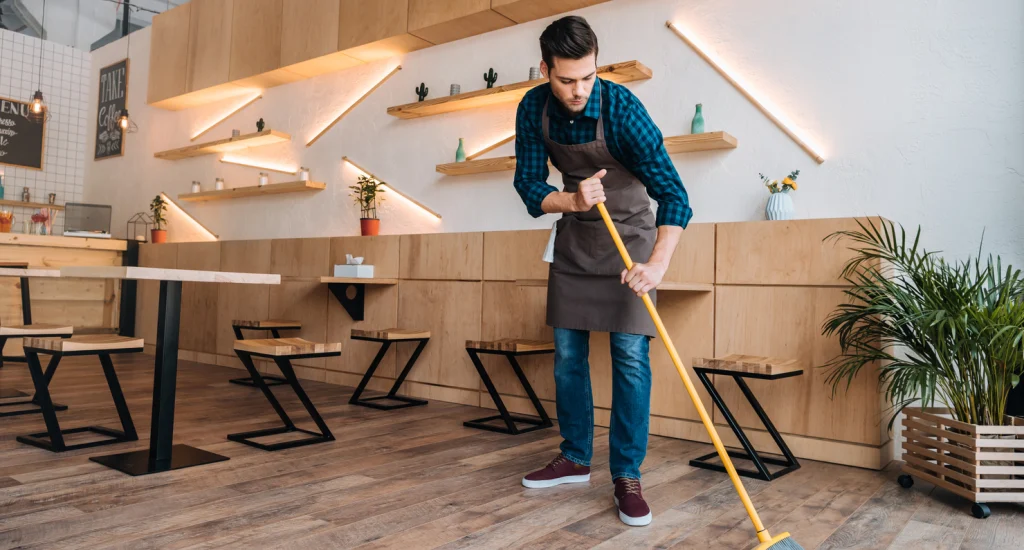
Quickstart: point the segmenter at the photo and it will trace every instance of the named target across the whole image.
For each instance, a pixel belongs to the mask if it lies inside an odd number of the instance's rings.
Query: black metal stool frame
[[[58,352],[34,348],[25,348],[30,372],[36,389],[36,399],[39,403],[47,431],[18,437],[17,441],[55,452],[62,452],[138,440],[138,436],[111,360],[110,355],[114,354],[143,352],[143,348],[120,350]],[[98,426],[90,426],[61,430],[49,392],[47,375],[43,373],[39,357],[40,353],[52,355],[47,371],[51,377],[62,357],[94,355],[99,357],[122,427],[121,431]],[[67,445],[64,440],[64,435],[83,432],[90,432],[107,436],[107,439],[72,445]]]
[[[361,340],[381,343],[381,347],[349,401],[350,404],[368,407],[383,410],[390,410],[427,405],[428,401],[399,395],[397,393],[430,338],[422,338],[394,340],[361,336],[352,336],[352,340]],[[417,342],[419,343],[391,388],[387,395],[367,398],[360,398],[363,392],[391,345],[400,342]],[[383,404],[376,401],[389,400],[400,402],[396,404]]]
[[[274,338],[281,338],[279,332],[280,328],[243,327],[232,325],[233,331],[237,340],[244,340],[243,329],[250,330],[269,330]],[[274,386],[287,385],[288,381],[284,378],[272,375],[263,375],[264,382],[269,386]],[[229,380],[230,383],[250,387],[257,387],[252,377],[244,377]],[[284,330],[297,330],[297,328],[288,328]]]
[[[41,409],[34,394],[30,399],[0,403],[0,408],[29,405],[34,405],[34,408],[11,411],[0,411],[0,418],[40,413]],[[45,378],[47,385],[53,378],[59,359],[55,356],[50,359],[45,372]],[[0,399],[6,399],[24,397],[30,397],[27,393],[17,390],[0,391]],[[39,334],[29,336],[35,338],[69,338],[73,335],[65,334]],[[0,351],[9,339],[23,336],[0,336]],[[69,408],[65,405],[53,403],[54,410],[64,411]],[[27,357],[15,357],[15,361],[23,361],[27,363]],[[4,359],[12,359],[6,357]]]
[[[729,457],[751,461],[757,471],[737,468],[737,474],[766,481],[771,481],[800,468],[800,464],[743,379],[745,377],[760,379],[773,380],[802,375],[803,371],[798,371],[776,375],[768,375],[753,373],[737,373],[733,371],[702,368],[698,366],[693,369],[736,436],[745,452],[728,450]],[[737,384],[786,460],[763,456],[756,451],[738,422],[708,377],[708,373],[731,376]],[[722,472],[727,472],[723,465],[708,461],[718,456],[716,451],[691,460],[689,465]],[[768,469],[767,464],[784,467],[773,473]]]
[[[32,318],[30,296],[29,277],[20,277],[21,297],[23,325],[32,325]],[[3,356],[2,353],[7,340],[12,337],[16,337],[16,334],[11,336],[4,336],[0,337],[0,369],[5,361],[12,362],[23,363],[27,362],[26,357],[22,356]],[[2,397],[18,397],[26,395],[8,395]],[[47,337],[50,335],[42,335],[42,337]]]
[[[235,350],[235,352],[284,424],[282,427],[230,434],[227,439],[267,451],[275,451],[334,440],[335,438],[324,420],[300,385],[291,363],[292,359],[328,357],[340,356],[340,352],[334,352],[281,356],[275,356],[246,351]],[[253,356],[273,359],[298,397],[309,415],[321,432],[316,432],[295,426],[252,361]],[[292,432],[300,432],[313,436],[308,438],[269,444],[260,443],[252,439]]]
[[[485,385],[497,409],[499,414],[463,422],[464,426],[513,435],[517,435],[551,427],[553,424],[515,357],[553,353],[553,350],[542,350],[521,352],[473,348],[467,348],[467,352]],[[537,412],[537,417],[533,417],[511,414],[507,409],[480,359],[478,354],[501,355],[506,357],[509,362]],[[504,426],[489,423],[499,419],[503,422]],[[528,424],[527,428],[519,428],[518,424]]]

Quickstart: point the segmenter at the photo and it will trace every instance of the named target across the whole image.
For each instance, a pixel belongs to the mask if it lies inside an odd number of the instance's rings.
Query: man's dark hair
[[[592,53],[596,56],[598,52],[598,40],[595,33],[584,18],[577,16],[566,16],[551,23],[540,36],[540,43],[542,58],[550,70],[554,67],[554,58],[558,57],[566,59],[580,59]]]

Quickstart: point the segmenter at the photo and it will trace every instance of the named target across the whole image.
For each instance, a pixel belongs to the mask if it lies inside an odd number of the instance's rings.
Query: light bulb
[[[120,119],[119,124],[122,130],[126,130],[128,127],[129,118],[125,115],[122,115]]]
[[[31,107],[33,114],[39,114],[43,112],[44,106],[43,99],[43,95],[41,91],[37,90],[34,95],[31,103]]]

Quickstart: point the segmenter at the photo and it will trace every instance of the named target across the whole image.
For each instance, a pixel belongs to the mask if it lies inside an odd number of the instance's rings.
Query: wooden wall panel
[[[191,0],[188,54],[186,73],[186,91],[190,92],[212,87],[229,82],[233,6],[234,0]]]
[[[343,343],[342,354],[339,358],[327,358],[326,368],[331,371],[362,375],[370,364],[379,349],[379,343],[350,340],[351,329],[381,329],[406,325],[398,322],[398,307],[399,285],[367,285],[366,290],[363,321],[353,321],[345,310],[329,292],[327,341]],[[374,379],[388,379],[393,380],[396,375],[396,346],[393,344],[378,368]],[[403,344],[398,347],[404,347],[410,344]],[[397,255],[395,261],[397,269]],[[358,384],[358,377],[354,383]]]
[[[136,335],[143,337],[146,344],[156,345],[157,320],[159,305],[159,281],[138,281],[137,290]],[[146,243],[139,246],[139,266],[163,268],[177,268],[177,244],[152,244]]]
[[[734,353],[797,359],[804,362],[807,369],[803,376],[773,381],[749,380],[749,385],[780,432],[875,445],[881,444],[879,426],[881,405],[877,387],[877,371],[871,368],[856,378],[849,390],[831,398],[831,387],[826,384],[827,371],[818,367],[839,353],[838,341],[821,336],[821,326],[827,316],[844,298],[842,288],[725,286],[717,288],[715,355],[722,356]],[[741,394],[730,381],[717,382],[719,390],[743,426],[760,426],[758,420]]]
[[[217,339],[217,354],[234,357],[233,344],[235,339],[230,323],[236,319],[269,319],[269,285],[229,284],[217,284],[218,294]],[[270,273],[271,240],[255,240],[253,241],[225,241],[221,243],[221,271],[264,273]]]
[[[715,224],[707,223],[691,224],[684,230],[663,280],[665,282],[696,283],[713,283],[715,272]]]
[[[218,284],[185,282],[182,286],[182,306],[179,343],[179,349],[215,354],[217,349],[218,291]],[[177,243],[177,257],[176,268],[215,271],[219,271],[221,262],[220,253],[221,242],[202,242],[198,243]]]
[[[363,0],[341,0],[338,39],[337,48],[352,57],[365,62],[388,58],[428,47],[430,43],[420,38],[408,33],[409,7],[409,0],[378,0],[370,2]]]
[[[481,339],[490,340],[505,338],[521,338],[553,341],[553,330],[546,325],[546,287],[518,286],[513,282],[483,282]],[[542,399],[555,400],[555,391],[553,373],[553,354],[519,357],[519,362],[538,396]],[[505,356],[480,355],[481,359],[500,393],[514,396],[527,397]],[[486,389],[481,383],[480,390],[486,393]],[[484,396],[483,401],[489,401],[489,396]]]
[[[271,241],[270,264],[268,272],[280,274],[283,279],[294,278],[302,278],[315,279],[328,274],[330,244],[331,238],[307,238],[305,239],[278,239]]]
[[[270,87],[303,79],[302,75],[282,68],[282,29],[284,5],[282,0],[239,0],[238,9],[233,10],[231,33],[231,50],[229,72],[229,81],[242,86],[251,87]]]
[[[191,3],[186,3],[153,17],[151,40],[148,83],[147,104],[185,94],[187,90],[186,85]]]
[[[282,275],[282,284],[268,286],[269,296],[268,318],[299,321],[302,325],[301,331],[288,331],[288,335],[316,342],[325,342],[327,338],[327,311],[329,295],[327,285],[319,282],[319,277],[327,273],[330,238],[310,238],[306,239],[279,239],[271,241],[269,272]],[[325,358],[295,360],[293,364],[321,368],[325,366]]]
[[[517,23],[522,23],[555,15],[610,1],[611,0],[491,0],[492,9]]]
[[[401,235],[401,279],[459,280],[477,281],[482,279],[483,233],[451,233],[408,235]]]
[[[284,0],[284,7],[281,22],[282,27],[281,42],[281,66],[289,66],[337,52],[338,47],[339,14],[340,0]]]
[[[409,32],[414,35],[434,44],[441,44],[511,26],[515,24],[512,20],[491,9],[490,0],[409,0]]]
[[[396,235],[386,236],[352,237],[337,237],[331,239],[329,260],[327,270],[324,274],[329,275],[333,274],[333,265],[346,264],[346,254],[364,258],[364,265],[374,265],[374,276],[378,278],[399,278],[400,267],[399,252],[402,237]]]
[[[399,296],[398,323],[404,327],[430,330],[433,336],[407,379],[411,380],[473,390],[479,389],[479,377],[465,350],[465,340],[480,339],[482,296],[482,287],[480,282],[446,281],[410,281],[402,281]],[[399,350],[397,361],[399,365],[404,365],[413,348],[410,346]]]
[[[521,230],[516,231],[485,232],[483,247],[483,279],[490,281],[514,281],[518,279],[547,279],[549,264],[541,260],[550,235],[550,230]]]
[[[796,285],[845,285],[840,276],[843,266],[853,255],[846,245],[822,241],[834,231],[857,229],[856,221],[850,218],[743,222],[718,224],[716,262],[716,284]]]

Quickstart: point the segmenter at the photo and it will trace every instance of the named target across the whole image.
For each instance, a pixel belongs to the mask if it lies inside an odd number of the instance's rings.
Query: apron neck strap
[[[599,116],[597,120],[596,137],[596,141],[604,141],[605,137],[603,113],[603,99],[601,95],[601,91],[599,88],[598,93],[598,98]],[[550,139],[549,132],[549,127],[550,119],[548,113],[550,98],[550,91],[549,95],[545,102],[542,112],[542,133],[544,138]]]

